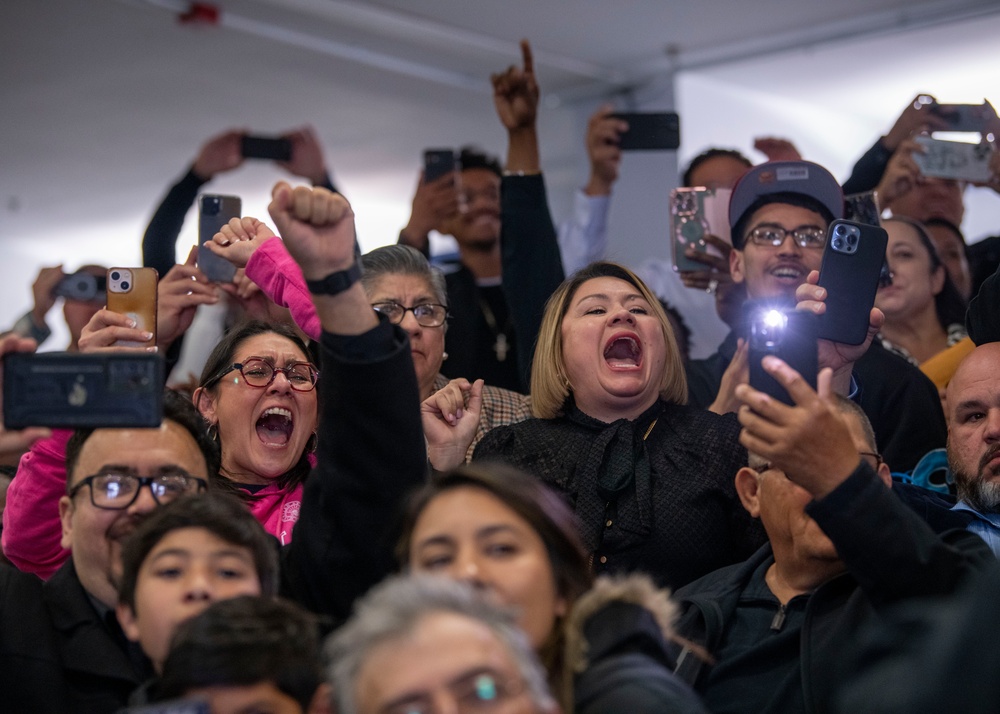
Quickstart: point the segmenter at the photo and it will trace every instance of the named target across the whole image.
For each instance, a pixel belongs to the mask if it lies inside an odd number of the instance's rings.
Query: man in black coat
[[[712,711],[779,712],[829,712],[834,696],[861,655],[857,636],[883,618],[887,608],[918,598],[939,598],[951,594],[972,572],[989,565],[993,557],[984,544],[963,528],[936,535],[924,521],[891,493],[888,467],[875,456],[872,431],[855,404],[832,393],[829,369],[820,373],[818,393],[786,365],[773,357],[765,359],[765,369],[791,393],[796,405],[791,408],[743,384],[736,392],[745,405],[740,411],[741,441],[751,452],[750,466],[736,474],[737,489],[748,512],[762,520],[770,542],[745,563],[720,569],[676,592],[682,611],[676,633],[708,650],[715,660],[711,667],[688,650],[678,656],[678,673],[696,687]]]

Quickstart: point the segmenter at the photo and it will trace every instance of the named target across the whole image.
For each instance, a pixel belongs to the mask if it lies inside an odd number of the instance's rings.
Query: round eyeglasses
[[[803,248],[824,248],[826,241],[826,230],[815,226],[806,226],[788,230],[780,226],[765,225],[754,228],[748,233],[748,239],[756,245],[766,247],[780,247],[785,241],[787,236],[791,235],[796,244]]]
[[[144,486],[148,486],[155,502],[159,505],[163,505],[183,495],[200,493],[207,490],[208,485],[206,480],[179,470],[148,477],[141,477],[126,473],[120,473],[111,471],[86,477],[69,491],[69,497],[73,498],[84,486],[89,487],[91,502],[97,508],[109,510],[123,510],[129,508],[137,499],[140,491]]]
[[[307,392],[314,389],[320,373],[315,366],[308,362],[292,362],[280,368],[268,361],[261,358],[251,357],[240,363],[234,363],[223,370],[203,385],[209,387],[214,384],[231,371],[238,370],[247,385],[257,388],[265,388],[271,384],[278,373],[283,373],[293,390]]]
[[[393,301],[385,301],[372,304],[373,309],[382,314],[386,315],[391,324],[400,324],[407,312],[412,312],[418,324],[424,327],[437,327],[443,325],[448,316],[446,305],[431,303],[424,303],[410,307],[406,307]]]

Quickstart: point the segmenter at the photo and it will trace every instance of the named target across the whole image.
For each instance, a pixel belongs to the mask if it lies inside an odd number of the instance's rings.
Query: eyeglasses
[[[461,714],[479,714],[495,711],[509,701],[523,692],[525,688],[523,682],[515,679],[504,681],[495,673],[481,670],[474,673],[460,677],[446,685],[455,705],[455,710]],[[394,703],[379,710],[379,714],[434,714],[436,710],[430,693],[419,693],[408,699]]]
[[[752,229],[748,235],[748,239],[756,245],[766,247],[780,247],[784,242],[787,236],[791,235],[796,244],[803,248],[824,248],[826,241],[826,230],[815,226],[803,226],[789,231],[781,226],[765,225]]]
[[[407,312],[412,312],[418,324],[424,327],[437,327],[443,325],[448,316],[447,306],[441,304],[427,303],[407,307],[392,301],[385,301],[372,304],[373,309],[380,313],[386,315],[391,324],[400,324]]]
[[[259,358],[249,358],[242,363],[234,363],[220,372],[206,383],[205,387],[211,386],[231,371],[238,370],[243,377],[246,384],[256,388],[264,388],[270,385],[279,373],[283,373],[294,391],[307,392],[314,389],[320,373],[315,366],[308,362],[292,362],[282,368],[277,367],[269,361]]]
[[[126,473],[109,472],[93,475],[85,478],[70,490],[68,497],[72,498],[85,486],[90,488],[91,503],[97,508],[109,510],[123,510],[128,508],[137,500],[139,492],[144,486],[148,486],[155,502],[159,505],[163,505],[183,495],[204,492],[209,487],[206,480],[178,470],[149,477],[141,477]]]
[[[874,459],[875,463],[873,468],[877,471],[881,465],[884,461],[880,454],[875,452],[871,452],[859,451],[858,454],[863,457],[870,457]]]

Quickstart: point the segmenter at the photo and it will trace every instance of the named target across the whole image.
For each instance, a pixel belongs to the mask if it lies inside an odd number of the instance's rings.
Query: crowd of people
[[[310,185],[275,184],[267,217],[234,217],[205,246],[237,268],[232,283],[211,282],[191,254],[180,264],[173,257],[184,214],[213,176],[241,165],[240,131],[212,137],[156,209],[143,240],[144,262],[160,273],[156,333],[103,306],[103,267],[83,266],[77,292],[65,293],[63,266],[43,269],[33,285],[34,306],[0,339],[0,355],[33,351],[49,334],[45,316],[61,297],[72,338],[68,352],[157,352],[167,364],[161,427],[0,430],[0,462],[8,465],[0,570],[0,691],[10,712],[160,711],[403,714],[458,712],[606,713],[997,711],[994,598],[1000,585],[1000,274],[988,247],[973,249],[961,234],[963,182],[921,175],[915,138],[944,127],[940,106],[923,94],[860,159],[844,185],[784,139],[758,140],[768,160],[757,165],[732,149],[711,148],[694,158],[680,179],[685,186],[729,190],[729,240],[707,236],[712,252],[687,252],[703,269],[678,273],[659,255],[633,268],[603,259],[625,124],[605,105],[594,112],[584,142],[592,167],[569,220],[557,227],[549,212],[536,127],[540,94],[526,41],[521,63],[492,76],[494,104],[509,141],[505,162],[466,147],[454,172],[418,183],[411,216],[396,243],[360,255],[351,204],[333,185],[318,140],[309,128],[288,134],[292,157],[279,166]],[[818,280],[829,228],[858,194],[874,190],[888,239],[885,271],[860,345],[816,340],[817,374],[801,374],[773,355],[751,364],[750,304],[824,315],[830,295]],[[455,236],[459,255],[449,263],[429,254],[430,231]],[[762,372],[789,396],[782,401],[750,381]],[[692,340],[718,347],[707,359],[689,359]],[[1000,118],[987,116],[982,141],[1000,137]],[[1000,192],[1000,153],[992,154],[990,186]],[[933,484],[921,476],[932,461],[943,474]]]

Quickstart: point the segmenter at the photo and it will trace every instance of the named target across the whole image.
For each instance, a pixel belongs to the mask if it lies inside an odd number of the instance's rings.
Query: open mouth
[[[256,431],[261,441],[267,446],[285,446],[289,442],[294,426],[291,412],[287,409],[279,407],[272,407],[265,410],[258,419],[256,423]]]
[[[805,273],[804,269],[800,267],[786,265],[784,266],[779,266],[770,271],[772,276],[781,280],[796,281],[801,280]]]
[[[616,368],[634,368],[640,366],[642,354],[641,347],[637,339],[630,336],[624,335],[613,338],[606,346],[604,350],[604,357],[609,366]]]

